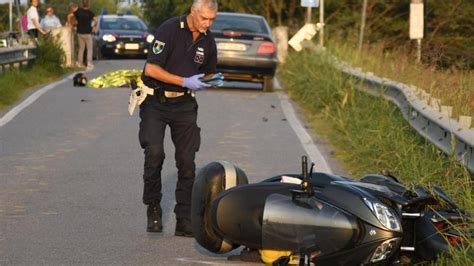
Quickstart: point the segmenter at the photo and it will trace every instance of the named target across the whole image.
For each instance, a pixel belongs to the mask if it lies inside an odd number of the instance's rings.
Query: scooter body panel
[[[291,195],[272,194],[267,197],[264,210],[263,219],[262,242],[264,247],[268,249],[297,251],[301,250],[314,251],[318,251],[324,254],[329,254],[348,247],[353,241],[357,239],[360,231],[357,221],[355,217],[325,202],[312,197],[294,200]]]
[[[304,250],[321,252],[322,256],[340,252],[344,252],[357,246],[368,243],[381,243],[388,239],[398,237],[401,233],[391,231],[383,227],[363,201],[364,193],[358,190],[353,190],[345,186],[329,186],[316,189],[314,195],[307,197],[294,197],[292,191],[298,189],[299,185],[275,182],[263,182],[254,184],[241,185],[220,193],[213,202],[211,209],[212,224],[217,232],[230,242],[256,249],[262,249],[289,250],[295,252]],[[347,209],[341,207],[341,202],[345,202]]]
[[[206,169],[211,171],[203,171],[197,176],[193,194],[197,193],[201,196],[193,198],[193,229],[196,233],[198,242],[212,252],[225,253],[231,249],[222,247],[228,245],[235,248],[241,245],[253,250],[262,249],[273,251],[288,251],[301,258],[308,258],[318,265],[363,265],[373,263],[387,265],[404,256],[413,260],[412,262],[435,260],[440,253],[447,251],[454,241],[464,241],[462,236],[445,241],[443,232],[438,231],[443,221],[449,226],[471,220],[470,215],[458,208],[454,201],[439,188],[430,191],[421,186],[406,189],[396,178],[377,175],[366,175],[360,182],[346,177],[322,173],[312,173],[308,176],[306,161],[303,159],[303,174],[284,174],[295,179],[284,177],[284,181],[299,183],[282,183],[282,174],[254,184],[244,184],[240,181],[232,188],[223,185],[227,178],[220,166],[216,168],[211,162]],[[426,206],[436,206],[440,209],[434,213],[426,212]],[[405,248],[400,250],[402,243]],[[301,185],[298,179],[304,181]]]
[[[284,194],[289,195],[290,191],[298,186],[294,185],[277,183],[258,183],[256,184],[241,185],[223,192],[218,195],[211,205],[211,217],[213,226],[217,232],[231,242],[246,246],[252,248],[262,248],[262,222],[265,203],[266,198],[272,194]]]

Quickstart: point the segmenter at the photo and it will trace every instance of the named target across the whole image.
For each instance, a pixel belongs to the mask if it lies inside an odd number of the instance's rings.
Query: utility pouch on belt
[[[132,91],[130,95],[128,109],[130,115],[133,115],[134,109],[138,106],[146,99],[147,95],[153,95],[154,93],[154,89],[147,87],[144,83],[141,87],[137,88],[137,85],[135,80],[131,80],[131,85]]]

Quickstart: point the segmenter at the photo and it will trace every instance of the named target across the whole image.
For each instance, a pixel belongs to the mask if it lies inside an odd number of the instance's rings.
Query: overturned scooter
[[[357,181],[345,177],[317,172],[308,171],[307,157],[303,156],[302,163],[302,174],[291,174],[279,175],[257,183],[249,184],[245,173],[239,168],[225,161],[213,161],[201,169],[195,180],[192,198],[192,214],[193,233],[198,243],[209,251],[216,253],[227,253],[241,246],[246,247],[241,251],[242,258],[256,258],[267,264],[280,265],[296,264],[303,265],[340,265],[389,264],[406,265],[435,260],[440,253],[448,251],[450,246],[463,245],[467,236],[455,228],[470,223],[470,216],[462,210],[438,186],[429,189],[419,186],[409,189],[392,176],[368,175]],[[242,256],[246,254],[257,254],[257,256]]]

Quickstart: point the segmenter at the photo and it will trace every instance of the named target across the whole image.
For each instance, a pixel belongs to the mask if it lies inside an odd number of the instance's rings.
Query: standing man
[[[84,57],[84,49],[87,48],[87,68],[92,70],[93,66],[92,62],[93,48],[92,37],[91,33],[96,32],[97,20],[95,15],[89,8],[88,0],[82,0],[82,8],[78,8],[74,13],[74,15],[77,21],[77,32],[79,48],[78,50],[77,65],[79,67],[83,67]]]
[[[46,34],[46,33],[41,27],[39,23],[39,16],[37,8],[39,4],[39,0],[32,0],[30,8],[27,11],[27,24],[28,34],[33,38],[38,38],[38,32],[41,32],[42,34]]]
[[[41,21],[40,24],[42,28],[51,29],[59,28],[62,27],[61,23],[57,16],[55,15],[54,14],[54,9],[51,7],[46,8],[47,14]]]
[[[144,151],[145,157],[143,178],[144,182],[143,203],[147,205],[147,232],[162,232],[161,208],[160,203],[162,197],[161,170],[165,158],[164,147],[164,139],[166,126],[170,127],[172,140],[175,147],[175,158],[177,170],[176,203],[174,210],[177,219],[175,231],[176,236],[193,237],[190,216],[191,195],[195,174],[195,153],[199,150],[200,142],[200,129],[196,124],[198,106],[193,93],[210,86],[200,81],[204,74],[216,72],[217,52],[214,38],[209,29],[216,17],[218,6],[216,0],[194,0],[192,5],[190,14],[172,18],[166,21],[158,28],[153,42],[150,47],[148,57],[141,77],[145,88],[151,88],[154,95],[147,95],[145,100],[140,106],[140,123],[139,138],[140,144]]]

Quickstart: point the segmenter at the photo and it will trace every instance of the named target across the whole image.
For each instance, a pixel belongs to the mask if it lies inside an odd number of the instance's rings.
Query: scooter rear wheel
[[[193,188],[192,196],[191,217],[194,237],[199,244],[208,250],[215,253],[226,253],[238,247],[238,245],[225,241],[217,232],[212,225],[211,208],[212,203],[219,193],[237,185],[244,184],[248,184],[248,180],[244,171],[228,162],[222,161],[215,161],[208,164],[200,170],[195,180]]]

